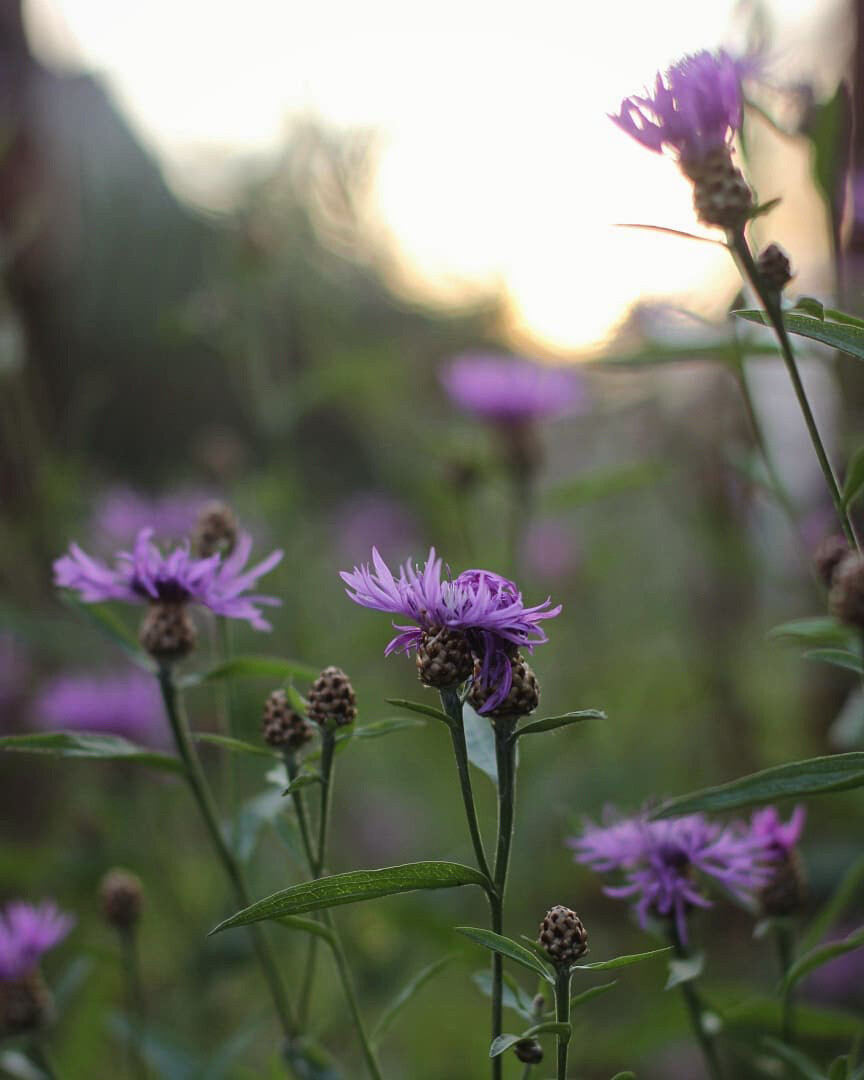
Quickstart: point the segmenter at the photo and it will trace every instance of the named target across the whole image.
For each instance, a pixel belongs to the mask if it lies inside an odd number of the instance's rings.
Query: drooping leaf
[[[535,1037],[540,1034],[551,1034],[566,1037],[571,1033],[570,1023],[554,1021],[545,1021],[531,1027],[519,1035],[503,1034],[495,1038],[490,1046],[489,1057],[493,1058],[498,1056],[514,1046],[519,1042],[525,1039]]]
[[[668,990],[697,978],[701,975],[704,969],[705,959],[704,953],[698,953],[691,956],[674,958],[669,960],[669,972],[667,981],[664,989]]]
[[[527,723],[516,731],[516,737],[528,734],[539,733],[554,730],[581,722],[587,719],[594,719],[607,720],[607,715],[602,710],[586,709],[545,718]]]
[[[529,950],[517,942],[507,937],[482,928],[468,927],[455,927],[458,932],[478,944],[513,960],[539,976],[551,984],[555,981],[550,974],[549,969]]]
[[[800,940],[800,952],[805,953],[820,945],[827,935],[842,917],[849,906],[853,903],[864,886],[864,854],[851,865],[830,897],[811,920]]]
[[[851,637],[849,628],[838,620],[828,616],[818,616],[793,620],[774,627],[769,633],[768,637],[781,639],[785,638],[816,646],[821,645],[828,646],[848,643]]]
[[[842,499],[844,507],[848,508],[864,487],[864,447],[859,447],[852,456],[847,469],[842,492]]]
[[[180,683],[187,687],[217,681],[228,678],[264,677],[283,681],[295,676],[304,679],[313,679],[318,676],[318,671],[307,665],[296,661],[268,656],[239,655],[217,665],[207,671],[188,675]]]
[[[782,317],[787,332],[827,345],[857,359],[864,359],[864,329],[845,320],[820,319],[811,315],[785,311]],[[760,310],[740,310],[730,313],[738,318],[770,328],[772,324],[768,313]]]
[[[766,1047],[778,1057],[792,1067],[802,1080],[825,1080],[824,1075],[819,1067],[803,1052],[787,1045],[774,1038],[766,1037],[763,1041]]]
[[[469,762],[482,772],[497,786],[497,767],[494,732],[490,718],[479,715],[470,705],[463,705],[463,722]]]
[[[266,746],[259,745],[216,733],[208,732],[194,732],[193,737],[196,741],[216,746],[229,752],[279,759],[281,755],[276,751]]]
[[[779,765],[723,784],[671,799],[651,815],[655,818],[666,818],[700,812],[715,812],[753,807],[785,799],[845,790],[864,785],[864,752],[851,752]]]
[[[823,303],[816,298],[807,296],[802,296],[798,298],[794,307],[795,311],[814,317],[820,321],[824,321],[825,315],[825,308]]]
[[[594,971],[608,970],[631,965],[669,953],[671,946],[634,954],[624,955],[605,961],[573,965],[573,970]]]
[[[802,659],[813,660],[826,663],[859,674],[864,674],[864,665],[860,656],[848,650],[840,649],[821,648],[808,651],[802,654]]]
[[[505,970],[503,974],[502,1001],[504,1006],[512,1009],[529,1022],[534,1019],[533,1004],[532,998],[528,995],[510,974]],[[472,976],[472,980],[486,997],[492,998],[492,980],[491,973],[487,970],[475,972]]]
[[[303,883],[275,893],[258,901],[225,920],[214,929],[211,934],[238,926],[377,898],[412,891],[476,885],[486,890],[490,887],[488,880],[476,869],[456,863],[440,861],[427,861],[407,864],[374,870],[353,871]]]
[[[322,777],[318,772],[299,772],[282,791],[282,796],[286,796],[296,791],[313,785],[322,783]]]
[[[395,698],[386,698],[387,703],[400,708],[442,721],[448,725],[452,722],[446,713],[436,707],[403,699]]]
[[[796,960],[789,969],[783,984],[783,992],[787,994],[793,986],[813,970],[840,956],[857,949],[864,947],[864,926],[848,935],[840,941],[830,942],[817,946]]]
[[[438,959],[419,971],[396,996],[381,1016],[371,1035],[372,1042],[378,1042],[404,1007],[408,1004],[415,994],[441,970],[455,959],[455,953]]]
[[[109,760],[120,760],[132,764],[139,764],[174,773],[183,773],[183,766],[180,759],[167,754],[146,749],[116,735],[61,732],[0,736],[0,751],[31,753],[67,758],[83,758]]]
[[[579,1007],[599,996],[611,991],[614,987],[618,985],[618,979],[611,982],[593,987],[571,997],[570,1004],[571,1011],[575,1008]]]

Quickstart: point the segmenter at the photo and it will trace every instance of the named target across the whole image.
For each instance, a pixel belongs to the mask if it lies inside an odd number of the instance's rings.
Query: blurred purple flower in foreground
[[[198,514],[202,507],[213,500],[213,494],[195,489],[184,490],[157,497],[144,495],[128,487],[112,487],[103,492],[97,500],[93,515],[93,534],[113,544],[131,544],[144,528],[152,528],[153,535],[161,540],[179,540],[190,534],[196,523]]]
[[[113,734],[124,737],[135,743],[151,746],[167,745],[171,735],[163,716],[160,698],[155,680],[142,671],[133,669],[126,673],[99,675],[61,675],[50,681],[37,697],[33,711],[36,726],[46,730]]]
[[[338,509],[334,529],[341,558],[346,562],[356,560],[375,546],[387,557],[403,558],[416,546],[417,534],[416,521],[406,506],[395,499],[380,493],[362,491],[345,501]]]
[[[246,593],[260,577],[277,565],[282,557],[282,551],[276,550],[256,566],[246,569],[252,542],[247,533],[241,535],[233,552],[225,558],[218,554],[205,558],[193,557],[187,542],[165,555],[152,542],[153,529],[142,529],[139,534],[133,551],[118,553],[113,569],[102,561],[88,555],[74,543],[70,545],[69,553],[54,562],[55,585],[76,590],[84,602],[100,602],[114,600],[175,604],[196,603],[220,615],[248,621],[255,629],[266,630],[271,628],[259,610],[259,606],[278,605],[282,602],[273,597]]]
[[[722,50],[715,53],[703,51],[685,57],[662,74],[657,74],[653,94],[631,96],[623,100],[618,114],[611,117],[618,126],[650,150],[660,153],[665,146],[674,150],[683,161],[702,160],[713,151],[727,146],[732,136],[741,126],[743,109],[741,78],[745,65],[738,63]]]
[[[441,374],[441,381],[449,396],[459,408],[488,421],[510,424],[563,415],[585,404],[585,389],[581,378],[571,371],[548,367],[501,353],[464,353],[451,360]]]
[[[569,528],[564,522],[548,518],[530,524],[524,542],[524,557],[526,566],[531,573],[544,580],[559,580],[574,573],[582,561],[582,553]]]
[[[385,656],[395,652],[410,652],[418,647],[424,633],[445,627],[465,632],[481,665],[479,679],[484,687],[495,691],[485,703],[482,712],[490,712],[508,696],[512,682],[510,659],[516,647],[532,651],[535,644],[545,643],[548,639],[539,622],[555,616],[561,611],[561,605],[551,608],[551,598],[533,607],[525,607],[521,594],[514,583],[490,571],[476,569],[465,571],[455,578],[442,578],[442,561],[431,548],[424,568],[418,568],[407,560],[396,579],[374,547],[372,554],[374,573],[368,563],[340,575],[348,587],[348,595],[355,602],[368,608],[403,616],[417,624],[412,626],[393,625],[399,632],[386,647]]]
[[[708,822],[702,815],[696,814],[675,819],[650,821],[645,813],[630,819],[619,818],[609,810],[601,827],[588,821],[581,836],[567,841],[575,852],[574,859],[600,872],[618,871],[624,875],[626,884],[603,889],[609,896],[634,900],[634,909],[641,926],[645,928],[652,917],[673,918],[680,941],[687,942],[686,919],[690,907],[710,907],[711,903],[704,895],[694,870],[719,882],[734,895],[745,901],[770,879],[768,844],[762,836],[755,836],[742,825],[721,825]]]
[[[795,807],[788,822],[784,823],[775,807],[768,806],[753,813],[751,821],[751,835],[765,844],[766,849],[771,857],[782,858],[788,855],[797,845],[803,831],[806,820],[806,808],[800,805]]]
[[[7,981],[20,978],[35,970],[41,956],[65,938],[74,925],[74,917],[61,913],[54,902],[46,901],[37,907],[23,902],[8,903],[0,915],[0,980]]]

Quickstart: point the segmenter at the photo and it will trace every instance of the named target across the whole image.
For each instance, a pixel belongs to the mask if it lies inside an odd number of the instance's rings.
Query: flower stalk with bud
[[[566,1080],[570,1036],[569,1027],[572,966],[588,951],[588,935],[583,923],[575,911],[562,905],[554,905],[543,919],[539,932],[539,943],[545,951],[555,970],[555,993],[556,1021],[568,1025],[567,1033],[557,1035],[557,1080]]]

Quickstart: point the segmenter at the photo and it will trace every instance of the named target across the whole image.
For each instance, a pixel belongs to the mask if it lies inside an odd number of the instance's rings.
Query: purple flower
[[[98,498],[93,516],[93,527],[96,535],[115,544],[131,544],[142,529],[150,528],[155,536],[162,540],[178,540],[190,533],[196,524],[197,516],[202,507],[213,500],[212,494],[194,489],[179,491],[157,497],[150,497],[127,487],[112,487],[103,492]]]
[[[701,159],[714,150],[727,146],[732,136],[742,125],[742,108],[741,75],[747,64],[738,63],[722,50],[714,53],[703,50],[672,65],[664,76],[658,72],[653,94],[624,98],[619,114],[610,116],[617,125],[647,148],[658,153],[666,146],[676,151],[680,158],[691,161]]]
[[[796,846],[802,833],[806,820],[806,808],[799,804],[793,811],[789,821],[784,824],[776,808],[771,805],[755,812],[752,816],[750,829],[752,837],[764,843],[771,857],[777,859],[785,858]]]
[[[409,560],[400,568],[399,577],[395,578],[374,547],[372,553],[374,572],[368,564],[340,573],[351,599],[362,606],[408,618],[416,625],[407,626],[393,625],[399,632],[386,646],[385,655],[417,649],[425,631],[443,627],[465,631],[481,664],[480,679],[483,685],[496,690],[484,704],[482,712],[489,712],[507,697],[512,681],[510,662],[515,647],[532,651],[534,645],[546,642],[548,638],[539,623],[558,614],[562,605],[550,608],[551,598],[533,607],[526,607],[515,583],[492,572],[479,569],[465,571],[453,580],[449,575],[442,579],[442,561],[431,548],[424,567],[415,567]]]
[[[220,615],[248,621],[255,629],[266,630],[271,628],[259,610],[259,606],[280,604],[279,600],[271,596],[245,595],[258,579],[278,564],[282,557],[282,551],[275,551],[255,567],[246,569],[252,542],[248,534],[241,535],[233,552],[225,558],[218,554],[205,558],[192,556],[187,542],[164,555],[152,541],[153,529],[140,530],[133,552],[118,553],[113,569],[103,561],[88,555],[74,543],[70,545],[69,553],[54,562],[55,584],[76,590],[84,602],[119,600],[130,602],[197,603]]]
[[[106,675],[62,675],[50,681],[37,696],[33,711],[35,724],[42,729],[119,735],[139,744],[154,746],[166,745],[170,740],[155,680],[144,672],[133,669],[126,673]]]
[[[449,396],[458,407],[483,419],[506,424],[511,424],[560,415],[583,404],[585,396],[583,382],[572,371],[550,368],[527,360],[494,353],[466,353],[453,358],[441,374],[441,381]]]
[[[65,938],[75,923],[74,917],[61,913],[54,902],[45,901],[37,907],[24,902],[10,902],[0,914],[0,980],[7,981],[19,978],[32,972],[37,965],[41,956]]]
[[[612,811],[607,811],[603,825],[586,824],[582,836],[567,841],[575,851],[575,859],[600,872],[618,871],[623,874],[625,885],[604,888],[611,897],[633,899],[637,918],[644,929],[651,917],[673,918],[680,940],[686,941],[686,915],[691,907],[710,907],[694,871],[720,882],[734,896],[744,901],[770,879],[771,871],[767,862],[770,857],[765,839],[738,825],[726,826],[708,822],[702,815],[696,814],[675,819],[650,821],[645,812],[634,818],[620,818]]]

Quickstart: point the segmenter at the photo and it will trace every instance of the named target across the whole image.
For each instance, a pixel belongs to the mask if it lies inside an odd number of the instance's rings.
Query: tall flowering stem
[[[697,990],[691,980],[684,980],[679,985],[693,1031],[702,1051],[709,1076],[714,1080],[723,1080],[723,1074],[715,1038],[705,1027],[705,1007]],[[670,919],[668,923],[670,941],[677,957],[683,961],[689,958],[689,950],[681,935],[675,919]]]
[[[516,763],[515,729],[518,718],[508,715],[496,717],[493,721],[498,782],[498,806],[497,843],[493,881],[494,889],[490,896],[493,932],[504,934],[504,903],[515,817]],[[501,1033],[503,1025],[503,957],[494,951],[492,965],[492,1010],[493,1038]]]
[[[561,965],[556,967],[555,978],[555,993],[556,1021],[563,1023],[569,1023],[570,1005],[571,969],[569,965]],[[567,1080],[567,1071],[570,1035],[569,1030],[567,1034],[560,1034],[556,1036],[557,1052],[557,1080]]]
[[[493,876],[487,858],[479,825],[471,780],[463,716],[463,705],[458,692],[452,689],[443,689],[439,692],[443,708],[450,720],[449,727],[466,818],[478,868],[492,883]]]
[[[252,900],[241,869],[232,851],[226,843],[219,825],[216,810],[207,780],[191,738],[186,717],[173,675],[173,664],[160,663],[158,677],[166,713],[180,758],[183,763],[185,776],[209,835],[214,849],[232,886],[240,907],[248,907]],[[255,952],[266,981],[281,1025],[286,1037],[292,1038],[299,1033],[298,1024],[289,1001],[265,933],[258,924],[248,927]]]
[[[858,540],[846,509],[838,482],[821,436],[800,375],[794,353],[782,316],[779,293],[767,287],[751,251],[743,225],[727,231],[728,244],[737,261],[742,274],[755,291],[769,317],[820,467],[845,536],[851,547],[858,549]]]

